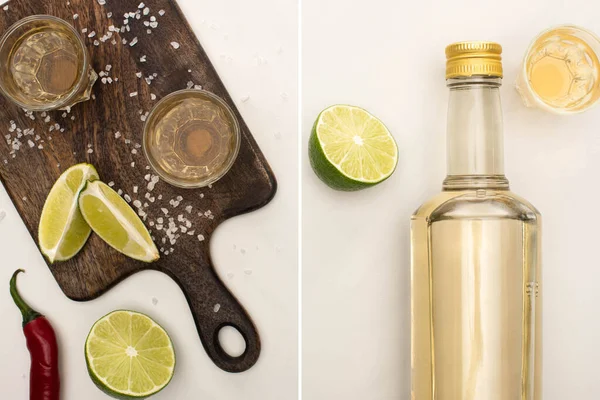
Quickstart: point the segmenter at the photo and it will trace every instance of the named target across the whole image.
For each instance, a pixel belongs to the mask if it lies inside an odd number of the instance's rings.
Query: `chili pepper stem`
[[[10,281],[10,293],[13,300],[21,312],[23,319],[23,327],[29,323],[37,318],[43,316],[41,314],[31,308],[22,298],[19,293],[16,285],[17,275],[20,273],[26,271],[19,269],[15,271]]]

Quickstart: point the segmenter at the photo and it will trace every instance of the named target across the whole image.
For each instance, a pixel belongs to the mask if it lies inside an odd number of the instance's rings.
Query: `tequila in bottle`
[[[541,357],[540,214],[530,203],[510,191],[503,167],[503,124],[499,90],[502,76],[501,45],[488,42],[463,42],[447,46],[447,82],[450,92],[447,132],[447,173],[442,192],[423,204],[414,214],[411,221],[412,337],[412,400],[541,400]]]

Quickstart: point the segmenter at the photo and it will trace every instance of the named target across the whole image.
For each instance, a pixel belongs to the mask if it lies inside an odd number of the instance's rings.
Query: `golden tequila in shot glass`
[[[82,40],[75,29],[67,22],[53,16],[35,15],[21,20],[9,28],[0,40],[0,92],[11,101],[30,111],[44,111],[67,108],[90,98],[92,87],[98,77],[90,65],[88,53]]]
[[[149,114],[145,125],[143,145],[145,154],[151,166],[163,180],[178,187],[189,188],[203,187],[215,182],[227,173],[236,159],[240,145],[240,129],[239,124],[231,108],[220,98],[209,92],[201,90],[182,90],[171,94],[162,99]]]
[[[600,97],[599,75],[600,67],[598,56],[600,52],[600,39],[592,33],[576,26],[561,26],[547,30],[539,35],[530,46],[525,57],[522,68],[517,80],[516,87],[528,107],[536,107],[559,114],[566,114],[582,112],[588,109],[596,103]]]

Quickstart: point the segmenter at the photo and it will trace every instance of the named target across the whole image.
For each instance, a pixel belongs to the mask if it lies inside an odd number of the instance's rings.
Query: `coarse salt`
[[[178,49],[180,48],[180,44],[177,42],[172,42],[170,43],[171,45],[174,49]]]

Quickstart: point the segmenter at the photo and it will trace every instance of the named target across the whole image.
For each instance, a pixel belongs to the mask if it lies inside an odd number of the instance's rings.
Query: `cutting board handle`
[[[200,338],[207,354],[217,366],[227,372],[238,373],[250,369],[258,360],[261,349],[260,337],[254,324],[244,308],[231,293],[217,275],[213,268],[211,259],[207,247],[201,251],[202,255],[200,264],[170,272],[183,291],[191,309]],[[221,345],[219,339],[219,333],[222,328],[227,326],[235,328],[241,335],[245,342],[245,351],[240,355],[235,357],[228,354]]]

